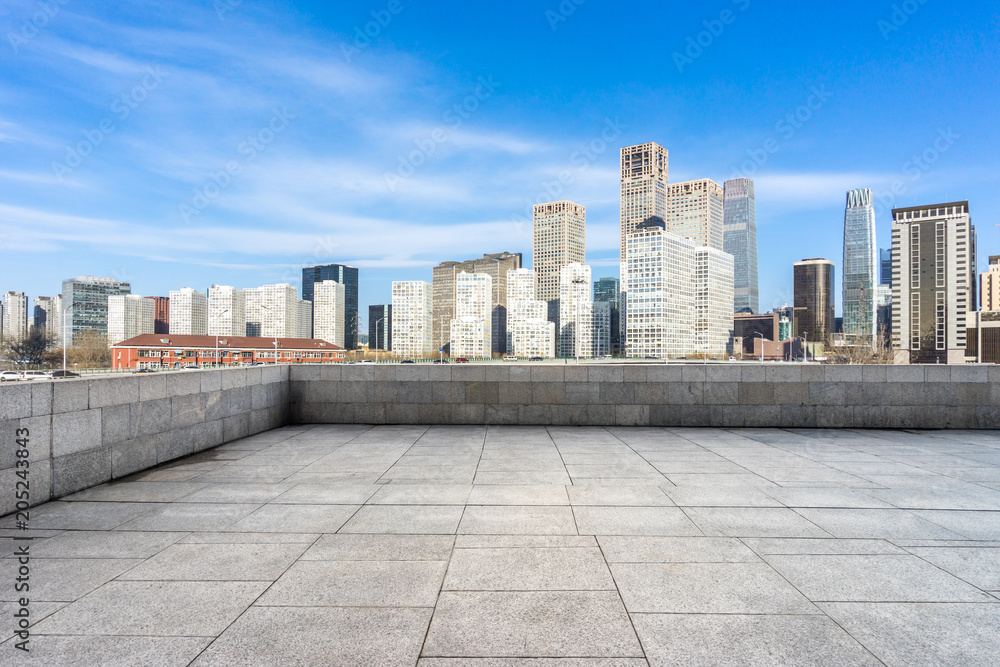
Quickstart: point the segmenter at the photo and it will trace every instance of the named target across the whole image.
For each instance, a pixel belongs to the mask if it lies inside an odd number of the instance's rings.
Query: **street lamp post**
[[[63,338],[62,342],[63,352],[63,380],[66,376],[67,366],[67,353],[68,345],[67,326],[68,312],[78,305],[83,305],[82,302],[76,301],[63,308],[62,318],[63,316]]]
[[[756,332],[756,334],[761,340],[761,351],[760,360],[763,365],[764,362],[764,342],[765,338],[761,332]]]
[[[379,325],[383,322],[385,318],[384,317],[377,320],[375,324],[375,358],[375,362],[378,363],[379,342]]]

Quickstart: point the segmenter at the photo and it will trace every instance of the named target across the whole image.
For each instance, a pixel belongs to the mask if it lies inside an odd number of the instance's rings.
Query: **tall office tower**
[[[159,334],[169,334],[169,297],[144,297],[154,302],[154,312],[155,316],[154,325],[155,330],[154,333]]]
[[[724,250],[724,191],[722,186],[710,179],[702,179],[694,181],[666,185],[666,208],[665,227],[668,232],[692,239],[696,245]]]
[[[331,280],[345,285],[345,322],[344,347],[348,350],[358,349],[359,319],[359,272],[357,268],[338,264],[321,265],[302,269],[302,299],[313,301],[314,287],[315,283]]]
[[[192,288],[185,288],[169,292],[170,303],[170,333],[174,335],[206,335],[208,322],[208,299],[207,295]]]
[[[695,278],[694,293],[695,315],[695,353],[704,357],[727,358],[731,352],[734,333],[734,289],[735,263],[734,258],[727,253],[713,248],[699,247],[695,249]]]
[[[313,330],[312,337],[332,343],[343,348],[345,331],[344,322],[346,315],[346,288],[344,284],[333,281],[323,281],[314,285],[312,317]],[[374,339],[370,338],[370,348]]]
[[[392,305],[369,305],[369,349],[392,350]]]
[[[522,268],[522,254],[504,252],[485,255],[481,258],[460,262],[444,262],[433,269],[433,350],[444,348],[447,352],[450,344],[450,322],[456,318],[455,299],[456,277],[463,272],[489,275],[493,281],[491,328],[491,336],[493,344],[493,353],[501,354],[505,351],[507,322],[507,290],[506,275],[508,271]]]
[[[308,339],[313,338],[313,302],[302,299],[297,299],[296,331],[295,338]]]
[[[594,283],[594,303],[606,302],[610,304],[611,327],[610,332],[610,354],[621,355],[621,338],[620,305],[621,295],[619,278],[605,277]]]
[[[558,348],[560,357],[590,358],[594,356],[594,310],[592,296],[592,275],[590,266],[574,263],[562,267],[560,273],[559,320]]]
[[[987,272],[981,274],[980,280],[981,284],[981,309],[984,311],[1000,311],[1000,256],[990,256],[989,261],[989,267]]]
[[[893,346],[898,350],[898,362],[964,364],[968,327],[974,323],[971,314],[977,311],[976,268],[976,233],[970,217],[968,201],[927,206],[893,209],[892,239],[893,243]]]
[[[244,291],[230,286],[212,285],[208,292],[208,312],[207,335],[221,335],[237,337],[246,337],[246,296]]]
[[[129,283],[102,277],[82,276],[74,279],[63,280],[62,297],[62,306],[66,323],[66,333],[69,339],[66,343],[70,346],[84,331],[91,330],[102,336],[107,336],[107,304],[109,295],[129,294],[131,290]]]
[[[4,296],[3,339],[7,341],[16,341],[25,337],[28,332],[28,297],[22,292],[7,291]]]
[[[724,251],[734,257],[735,300],[734,304],[735,312],[759,314],[759,288],[755,191],[753,179],[739,178],[725,181],[724,186]]]
[[[612,310],[611,303],[606,301],[597,302],[593,301],[593,329],[594,351],[595,356],[601,357],[610,356],[612,352],[611,338],[613,333],[612,328]]]
[[[545,301],[553,301],[559,298],[561,267],[573,263],[586,264],[586,238],[585,234],[586,218],[586,210],[583,206],[567,201],[555,202],[535,205],[533,217],[533,267],[537,281],[536,298]]]
[[[61,333],[62,319],[61,307],[62,301],[60,294],[55,297],[36,297],[34,301],[34,308],[35,326],[42,327],[50,342],[50,347],[57,348],[61,346],[62,332]]]
[[[668,181],[668,151],[656,142],[621,148],[620,251],[622,266],[625,262],[626,244],[627,236],[636,230],[640,225],[654,219],[662,221],[666,220],[666,189]]]
[[[844,230],[843,265],[843,289],[844,333],[848,340],[865,341],[874,341],[876,336],[878,297],[876,286],[879,282],[878,273],[879,267],[876,263],[876,241],[875,218],[872,191],[868,189],[856,189],[847,193]]]
[[[461,272],[456,278],[455,317],[450,323],[450,348],[452,356],[482,358],[491,356],[493,348],[491,337],[491,318],[493,298],[493,281],[489,275]]]
[[[828,260],[818,258],[803,260],[794,264],[794,287],[794,328],[796,336],[804,338],[808,341],[826,343],[834,332],[835,323],[834,304],[834,263]]]
[[[507,277],[508,291],[508,330],[507,351],[516,356],[524,358],[550,358],[555,356],[556,334],[556,324],[548,320],[548,303],[536,298],[536,277],[534,271],[526,269],[508,271]]]
[[[138,295],[113,295],[108,298],[108,339],[109,345],[115,345],[121,342],[140,335],[154,333],[155,323],[155,310],[153,302]]]
[[[434,351],[432,325],[433,306],[432,285],[422,281],[398,281],[392,283],[392,350],[395,355],[406,358],[420,358],[428,356]]]
[[[247,336],[271,338],[299,338],[300,308],[296,288],[289,284],[283,283],[244,290],[246,297]]]
[[[630,234],[626,253],[627,261],[623,268],[624,291],[627,296],[628,307],[625,311],[626,356],[630,358],[680,358],[693,355],[695,346],[693,327],[695,320],[695,245],[693,240],[666,232],[661,223],[651,223]]]
[[[891,287],[893,285],[892,274],[892,254],[891,249],[880,249],[879,253],[880,257],[880,284]]]

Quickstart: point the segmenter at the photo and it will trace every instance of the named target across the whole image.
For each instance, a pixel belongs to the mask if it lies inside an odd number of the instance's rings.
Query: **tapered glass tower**
[[[878,282],[877,274],[875,216],[871,189],[858,189],[847,192],[847,199],[844,229],[843,283],[844,332],[847,339],[875,341],[878,306],[875,289]]]
[[[739,178],[726,181],[724,185],[724,251],[734,257],[735,312],[759,314],[759,292],[756,212],[754,182],[748,178]]]

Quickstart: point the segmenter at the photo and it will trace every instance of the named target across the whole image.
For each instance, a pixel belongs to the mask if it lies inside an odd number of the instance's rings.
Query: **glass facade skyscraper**
[[[834,306],[834,280],[835,272],[833,262],[823,259],[807,259],[794,263],[794,331],[797,336],[804,337],[811,342],[825,343],[830,339],[835,327]]]
[[[724,185],[724,251],[734,257],[735,313],[759,313],[759,285],[755,195],[754,182],[748,178],[739,178],[726,181]]]
[[[107,335],[108,296],[131,294],[130,284],[109,278],[82,276],[77,278],[64,280],[62,292],[63,296],[62,307],[66,309],[68,320],[66,324],[70,345],[74,342],[80,334],[87,330],[92,330],[103,337]]]
[[[610,303],[611,334],[611,351],[614,356],[621,353],[620,336],[620,279],[611,277],[605,277],[595,282],[593,299],[595,303],[604,302]]]
[[[893,285],[892,274],[892,254],[891,249],[880,249],[880,284],[891,287]]]
[[[875,214],[871,189],[856,189],[847,193],[847,199],[844,228],[843,271],[844,334],[849,338],[875,340],[877,320],[877,295],[874,287],[878,284],[876,257]]]
[[[312,302],[314,295],[314,284],[326,281],[334,281],[345,285],[345,324],[344,347],[348,350],[358,349],[359,315],[359,272],[357,268],[336,264],[326,265],[302,268],[302,299]]]

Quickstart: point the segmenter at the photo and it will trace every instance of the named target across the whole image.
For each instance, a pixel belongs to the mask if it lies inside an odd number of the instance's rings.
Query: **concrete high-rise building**
[[[25,337],[28,332],[28,297],[22,292],[7,291],[3,298],[4,307],[3,312],[3,324],[2,331],[4,341],[16,341]]]
[[[585,234],[586,218],[586,207],[567,201],[549,203],[534,205],[533,232],[533,268],[537,279],[536,298],[545,301],[553,301],[559,298],[560,284],[560,271],[562,267],[572,263],[586,264],[586,238]]]
[[[892,254],[891,249],[880,249],[879,253],[880,257],[880,284],[891,287],[893,285],[892,274]]]
[[[53,348],[57,348],[61,346],[62,333],[61,328],[62,317],[61,308],[61,295],[54,297],[36,297],[34,301],[34,314],[35,326],[43,329]]]
[[[302,299],[297,299],[297,315],[296,338],[309,339],[313,338],[313,302]]]
[[[848,192],[845,212],[843,258],[843,288],[844,334],[848,341],[863,342],[876,340],[878,296],[875,289],[879,282],[876,249],[875,215],[872,191],[868,189],[857,189]]]
[[[748,178],[739,178],[724,181],[724,251],[734,257],[734,276],[735,292],[734,303],[735,313],[759,313],[759,286],[755,190],[753,180]]]
[[[582,264],[570,264],[562,267],[560,274],[559,322],[558,348],[560,357],[590,358],[594,357],[594,310],[592,294],[592,275],[590,267]]]
[[[734,290],[735,262],[732,256],[720,250],[699,246],[695,251],[695,287],[694,294],[695,316],[695,353],[704,357],[725,358],[731,353],[734,330]]]
[[[695,351],[694,324],[696,320],[695,301],[696,246],[693,240],[666,232],[661,224],[650,224],[629,235],[626,254],[627,262],[623,266],[623,282],[628,304],[623,316],[627,357],[666,359],[693,356]]]
[[[302,272],[302,299],[313,301],[314,287],[316,283],[331,280],[345,285],[345,320],[344,347],[348,350],[358,349],[359,317],[359,270],[353,267],[337,264],[331,264],[304,268]]]
[[[696,245],[724,250],[724,191],[722,186],[710,179],[701,179],[694,181],[666,185],[666,207],[665,228],[667,232],[692,239]]]
[[[612,352],[612,347],[611,338],[613,334],[612,329],[612,306],[610,302],[604,301],[592,301],[593,319],[594,356],[603,357],[611,356]]]
[[[980,280],[981,286],[981,295],[980,293],[981,309],[984,311],[1000,311],[1000,256],[990,256],[988,271],[981,274]]]
[[[208,292],[208,310],[207,335],[213,335],[240,337],[246,337],[246,296],[244,291],[230,286],[212,285]]]
[[[169,297],[158,297],[144,297],[154,302],[154,311],[155,315],[154,326],[156,334],[169,334]]]
[[[492,356],[491,324],[493,280],[489,275],[462,272],[456,277],[455,300],[455,310],[456,316],[450,323],[450,350],[453,357],[482,358]]]
[[[66,332],[70,339],[66,344],[72,344],[85,331],[91,330],[100,336],[107,336],[107,308],[109,296],[127,294],[131,292],[130,284],[109,278],[83,276],[63,281],[62,295],[63,299],[62,306],[66,323]]]
[[[184,288],[180,290],[170,291],[170,333],[174,335],[207,335],[208,317],[208,298],[206,294],[191,288]]]
[[[893,310],[892,325],[893,347],[897,349],[897,362],[964,364],[968,327],[973,325],[972,313],[977,311],[976,258],[976,233],[970,217],[968,201],[961,201],[927,206],[893,209],[892,239],[893,243]]]
[[[405,358],[420,358],[428,356],[434,351],[432,330],[433,312],[432,284],[421,281],[398,281],[392,283],[392,306],[393,318],[391,331],[392,341],[392,350],[395,355]]]
[[[534,271],[526,269],[508,271],[507,277],[508,291],[508,335],[507,352],[522,358],[532,358],[536,357],[549,358],[556,356],[556,324],[548,319],[548,303],[536,298],[537,283]]]
[[[834,297],[834,284],[835,270],[833,261],[817,258],[803,260],[794,264],[794,328],[796,335],[814,343],[827,343],[831,338],[835,328]]]
[[[606,302],[610,304],[610,311],[611,325],[610,336],[611,354],[617,356],[621,354],[621,326],[620,315],[621,291],[619,278],[606,277],[600,279],[594,283],[594,303]]]
[[[108,297],[108,337],[109,345],[115,345],[124,341],[140,335],[154,333],[155,323],[155,308],[153,302],[138,295],[113,295]]]
[[[369,349],[392,350],[392,305],[369,305]]]
[[[620,158],[621,179],[620,192],[620,255],[623,266],[625,262],[626,238],[641,225],[652,220],[665,221],[667,213],[666,198],[666,190],[669,172],[669,153],[664,147],[655,142],[621,148]]]
[[[323,281],[314,285],[313,304],[313,338],[323,340],[344,347],[346,307],[345,303],[346,295],[346,288],[344,284],[333,281]]]
[[[245,290],[247,324],[246,328],[248,337],[283,338],[300,338],[300,307],[296,288],[288,283],[257,287]]]
[[[456,277],[463,272],[489,275],[493,282],[491,325],[491,336],[494,354],[501,354],[505,351],[507,320],[507,292],[506,275],[508,271],[522,268],[522,254],[504,252],[485,255],[481,258],[460,262],[444,262],[433,269],[433,350],[444,348],[447,353],[450,346],[450,323],[456,316]]]

